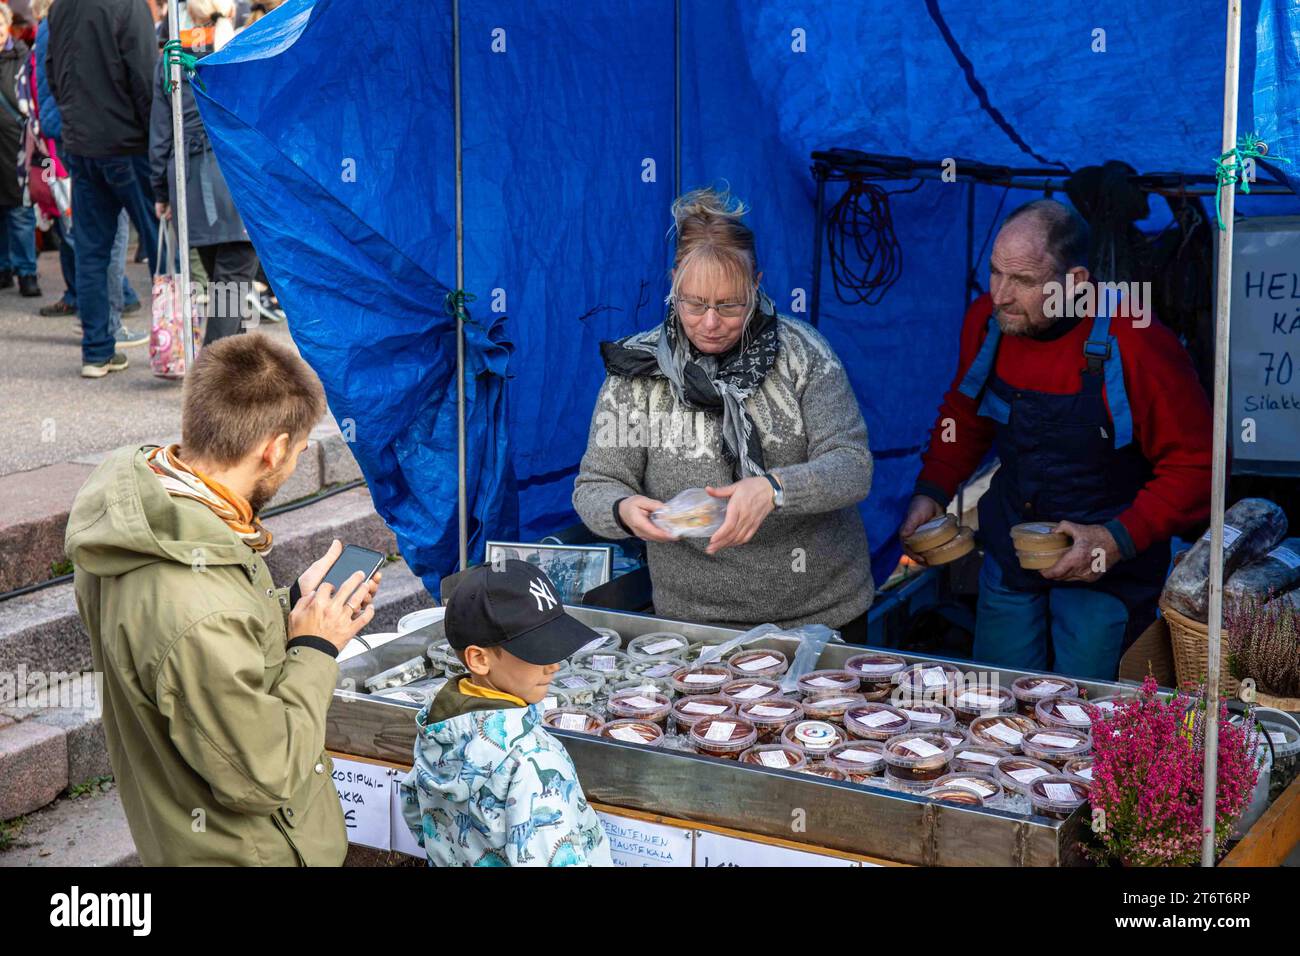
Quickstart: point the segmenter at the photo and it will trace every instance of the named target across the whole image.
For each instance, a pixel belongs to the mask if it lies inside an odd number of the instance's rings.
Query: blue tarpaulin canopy
[[[604,0],[588,6],[550,0],[464,0],[460,2],[465,290],[474,297],[465,333],[470,560],[481,559],[486,537],[536,537],[574,520],[569,500],[602,372],[598,343],[660,322],[670,261],[669,206],[677,191],[723,180],[750,204],[765,286],[781,309],[798,317],[812,281],[813,206],[810,152],[837,146],[898,155],[1074,169],[1118,158],[1143,171],[1213,173],[1220,146],[1226,5],[1219,0],[1078,2],[818,0]],[[303,355],[315,369],[402,554],[435,594],[439,577],[456,569],[457,467],[455,324],[444,303],[456,277],[452,2],[356,5],[345,0],[291,0],[200,65],[200,107],[217,156]],[[931,181],[892,202],[903,259],[901,278],[879,304],[848,306],[823,293],[820,326],[847,365],[868,425],[876,466],[873,492],[863,506],[878,581],[898,559],[894,536],[940,396],[955,371],[957,333],[965,302],[966,196],[976,188],[976,238],[986,236],[1002,190]],[[1242,46],[1240,132],[1256,128],[1277,155],[1300,159],[1300,6],[1285,0],[1245,0]],[[1300,211],[1290,198],[1267,200],[1269,211]],[[1297,166],[1279,166],[1296,187]]]

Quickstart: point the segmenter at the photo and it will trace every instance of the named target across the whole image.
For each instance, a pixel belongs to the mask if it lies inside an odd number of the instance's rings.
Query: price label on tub
[[[706,740],[715,741],[730,741],[737,724],[730,722],[715,722],[710,725],[704,736]]]
[[[866,764],[875,763],[881,760],[881,755],[869,750],[856,749],[851,747],[840,751],[836,756],[839,759],[853,762]]]
[[[749,700],[764,696],[772,692],[771,688],[759,684],[755,684],[732,693],[734,697],[745,700]]]
[[[985,732],[990,736],[1012,745],[1016,746],[1020,744],[1023,736],[1022,732],[1018,731],[1011,727],[1003,724],[992,724],[985,728]]]
[[[666,639],[642,648],[642,653],[651,655],[655,655],[676,649],[682,646],[681,642],[675,639]]]
[[[1300,556],[1286,547],[1279,547],[1268,553],[1268,556],[1282,563],[1291,570],[1295,570],[1300,567]]]
[[[1090,781],[1092,780],[1092,767],[1087,767],[1079,770],[1075,771],[1076,775]]]
[[[719,682],[721,679],[720,675],[704,673],[696,673],[692,674],[687,674],[682,678],[683,682],[688,684],[715,683]]]
[[[1078,798],[1073,788],[1069,784],[1055,783],[1045,783],[1043,787],[1049,799],[1056,801],[1061,801],[1072,802]]]
[[[828,687],[838,687],[842,682],[823,676],[819,676],[805,682],[811,686]]]
[[[760,751],[758,755],[760,762],[765,766],[778,769],[787,769],[791,764],[788,756],[784,750],[773,750],[771,751]]]
[[[832,708],[852,703],[855,699],[850,697],[831,697],[833,698],[817,699],[805,702],[807,709],[819,710],[827,708]]]
[[[942,714],[924,711],[904,710],[910,719],[925,722],[938,723],[942,721]]]
[[[1032,742],[1037,745],[1055,748],[1068,749],[1079,746],[1079,741],[1073,738],[1049,734],[1037,734],[1031,738]]]
[[[548,710],[555,709],[558,705],[558,698],[554,696],[548,696],[543,698],[542,704],[542,708],[544,712]]]
[[[1001,701],[999,697],[972,692],[966,692],[957,698],[957,702],[968,706],[981,707],[996,707],[1000,705]]]
[[[945,685],[947,682],[947,677],[942,668],[931,668],[922,671],[921,675],[923,686],[929,687]]]
[[[776,658],[769,655],[757,659],[740,663],[736,665],[739,669],[750,672],[768,668],[779,664],[781,662]]]
[[[332,777],[342,806],[347,836],[349,842],[387,851],[391,849],[392,771],[386,767],[334,757]]]
[[[594,655],[591,659],[593,669],[603,671],[611,671],[616,669],[616,658],[610,655]]]
[[[998,758],[992,755],[973,751],[963,751],[957,755],[959,758],[983,764],[996,765]]]
[[[653,710],[662,706],[661,704],[644,696],[637,695],[632,697],[622,698],[621,702],[632,708],[640,710]]]
[[[1286,735],[1282,732],[1270,731],[1268,735],[1270,742],[1275,745],[1284,745],[1288,743]]]
[[[962,778],[949,781],[950,785],[956,786],[975,791],[982,797],[987,797],[995,792],[994,788],[990,787],[985,782],[970,778]]]
[[[684,705],[680,708],[682,712],[687,713],[710,715],[716,715],[724,712],[728,709],[726,705],[713,705],[694,702],[691,702]]]
[[[585,689],[590,687],[590,684],[582,678],[578,677],[567,677],[562,679],[558,682],[567,689]]]
[[[1058,711],[1065,719],[1073,723],[1088,723],[1090,719],[1087,713],[1079,705],[1067,704],[1058,704]]]
[[[639,821],[597,811],[607,838],[613,864],[617,866],[630,867],[692,867],[694,832],[658,824]]]
[[[1035,767],[1030,767],[1022,769],[1010,771],[1010,775],[1019,782],[1027,784],[1042,776],[1047,775],[1048,771]]]
[[[638,733],[630,727],[614,727],[608,731],[610,735],[619,740],[628,742],[643,744],[647,741]]]
[[[1053,694],[1059,690],[1065,689],[1067,685],[1057,682],[1049,681],[1045,681],[1034,686],[1029,690],[1029,694],[1033,696],[1047,696]]]
[[[748,709],[749,714],[765,718],[778,718],[787,717],[794,713],[794,708],[786,708],[763,705],[756,705]],[[719,712],[726,708],[718,708]]]
[[[580,714],[566,713],[559,716],[558,724],[560,729],[571,731],[584,731],[587,726],[587,722],[588,718]]]
[[[855,669],[860,672],[870,674],[881,674],[893,672],[899,668],[898,663],[865,663],[856,665]]]
[[[899,745],[920,757],[926,758],[941,754],[943,751],[927,741],[917,738],[901,741]]]
[[[857,722],[869,727],[878,727],[885,724],[898,722],[897,716],[887,711],[876,711],[864,717],[856,718]]]

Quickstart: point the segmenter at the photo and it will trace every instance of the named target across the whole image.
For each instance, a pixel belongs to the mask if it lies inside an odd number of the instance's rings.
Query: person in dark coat
[[[208,277],[206,344],[242,331],[242,319],[249,294],[257,296],[253,286],[259,262],[214,154],[199,113],[189,80],[182,83],[182,104],[185,136],[187,221],[189,244],[197,250]],[[158,216],[171,228],[176,194],[172,100],[164,89],[165,67],[161,60],[156,69],[149,141],[151,179]],[[189,52],[200,58],[222,47],[234,34],[235,0],[189,0],[187,8],[194,25]]]
[[[17,274],[21,296],[32,297],[41,295],[36,273],[35,232],[35,216],[32,208],[25,206],[18,178],[17,161],[25,123],[19,108],[17,92],[17,77],[30,52],[24,41],[12,36],[13,14],[8,6],[0,6],[0,289],[12,287]]]
[[[57,0],[49,13],[49,51],[46,63],[48,83],[62,113],[64,156],[73,180],[77,304],[82,323],[82,377],[97,378],[127,368],[127,357],[116,349],[109,308],[108,269],[121,210],[126,209],[146,250],[152,272],[157,272],[157,222],[150,198],[147,152],[154,69],[159,53],[150,8],[141,0]]]

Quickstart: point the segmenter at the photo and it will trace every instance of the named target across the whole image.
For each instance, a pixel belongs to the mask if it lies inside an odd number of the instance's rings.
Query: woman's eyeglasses
[[[714,304],[700,299],[685,297],[679,297],[674,300],[677,307],[684,313],[692,317],[703,317],[712,307],[722,318],[739,318],[744,316],[749,308],[748,302],[726,302]]]

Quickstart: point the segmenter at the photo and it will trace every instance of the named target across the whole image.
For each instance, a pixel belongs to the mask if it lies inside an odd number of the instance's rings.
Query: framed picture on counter
[[[559,590],[562,601],[566,603],[579,603],[586,593],[611,580],[613,555],[611,546],[591,545],[570,545],[488,541],[485,550],[485,560],[488,564],[511,559],[523,560],[542,569]]]

